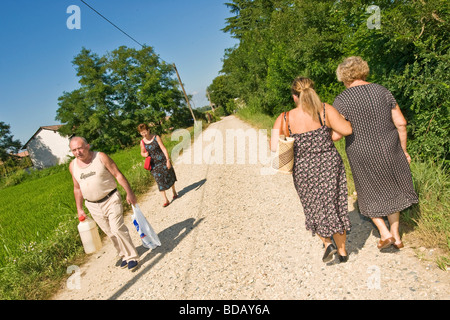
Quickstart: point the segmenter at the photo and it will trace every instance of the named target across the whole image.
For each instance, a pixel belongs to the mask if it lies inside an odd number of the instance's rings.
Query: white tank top
[[[113,175],[112,175],[101,161],[97,152],[94,152],[93,159],[91,163],[87,167],[83,168],[79,167],[77,163],[77,159],[74,160],[73,170],[74,176],[80,186],[83,198],[89,201],[98,201],[102,199],[118,186],[117,185],[116,181]]]

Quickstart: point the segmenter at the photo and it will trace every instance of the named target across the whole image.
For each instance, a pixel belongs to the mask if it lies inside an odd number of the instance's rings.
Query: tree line
[[[70,92],[64,92],[58,99],[58,107],[55,119],[64,124],[59,130],[62,135],[67,136],[77,135],[85,137],[95,149],[107,152],[115,152],[121,149],[134,145],[138,137],[137,126],[141,123],[151,124],[153,132],[159,135],[173,128],[187,127],[193,125],[192,115],[187,106],[184,95],[180,90],[174,67],[161,60],[151,46],[145,46],[139,50],[122,46],[109,53],[100,56],[88,49],[84,48],[74,58],[72,62],[79,80],[80,87]],[[0,176],[18,169],[31,166],[30,160],[24,161],[15,155],[22,147],[19,140],[14,140],[8,124],[0,121]],[[199,111],[193,110],[196,119],[204,118],[203,114]]]
[[[84,47],[72,62],[79,78],[80,87],[72,92],[64,92],[58,100],[58,108],[56,118],[64,124],[59,131],[64,135],[77,135],[85,137],[94,148],[107,152],[114,152],[134,144],[138,136],[137,127],[140,123],[153,124],[152,130],[157,134],[162,134],[170,128],[186,127],[193,124],[192,115],[187,107],[183,94],[180,90],[173,66],[161,60],[151,46],[145,46],[140,50],[123,46],[101,57]]]
[[[433,159],[449,161],[450,57],[449,1],[439,0],[243,0],[233,0],[225,4],[233,15],[227,19],[224,31],[240,41],[236,46],[225,51],[221,73],[207,89],[213,102],[230,113],[244,103],[252,111],[274,116],[292,107],[290,84],[295,77],[301,75],[311,77],[316,83],[316,90],[324,101],[332,103],[335,97],[346,88],[336,80],[335,69],[346,56],[359,55],[369,62],[371,73],[368,81],[380,83],[392,91],[408,121],[409,153],[421,159]],[[123,46],[101,57],[84,47],[73,61],[80,87],[59,97],[56,118],[65,125],[59,131],[65,135],[82,135],[96,148],[108,152],[114,152],[135,143],[137,137],[136,126],[142,122],[155,124],[154,130],[158,135],[173,127],[184,127],[192,124],[192,118],[180,91],[174,68],[160,59],[151,47],[145,45],[140,51]],[[12,138],[7,124],[2,123],[0,134],[0,157],[4,162],[19,147]],[[378,10],[369,10],[375,5]],[[379,25],[374,27],[378,18]]]
[[[21,142],[18,140],[13,138],[13,136],[10,131],[10,125],[0,120],[0,178],[9,174],[17,170],[17,168],[25,168],[30,166],[32,161],[27,157],[19,157],[17,154],[19,153],[21,146]]]
[[[371,71],[369,81],[383,85],[392,91],[408,121],[409,150],[412,155],[422,159],[430,158],[448,161],[450,92],[449,2],[438,0],[382,0],[378,1],[352,0],[234,0],[226,4],[233,15],[227,19],[224,31],[240,41],[236,46],[226,50],[220,75],[214,79],[208,90],[214,103],[222,106],[230,112],[236,107],[236,98],[241,98],[252,111],[274,116],[293,107],[289,89],[292,81],[299,74],[315,80],[317,92],[323,100],[331,104],[336,96],[346,88],[337,81],[335,70],[345,57],[357,55],[368,61]]]

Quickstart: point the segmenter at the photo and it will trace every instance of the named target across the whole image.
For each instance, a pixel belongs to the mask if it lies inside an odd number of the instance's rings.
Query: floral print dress
[[[177,180],[175,172],[173,166],[169,170],[167,167],[166,158],[159,145],[155,136],[149,144],[143,142],[146,150],[151,158],[151,165],[152,169],[151,172],[157,184],[160,191],[164,191],[170,189]]]
[[[341,157],[334,145],[331,136],[331,128],[326,126],[325,113],[325,104],[324,107],[324,123],[319,129],[299,134],[290,134],[295,139],[294,146],[294,157],[293,180],[294,184],[304,210],[306,229],[311,231],[313,235],[317,234],[323,237],[328,238],[337,233],[343,234],[346,231],[350,231],[351,227],[348,210],[348,198],[347,183],[344,165]]]

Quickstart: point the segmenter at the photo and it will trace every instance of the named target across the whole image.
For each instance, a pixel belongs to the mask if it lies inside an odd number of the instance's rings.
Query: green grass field
[[[61,167],[61,172],[22,183],[15,186],[0,190],[0,268],[5,266],[12,257],[20,256],[25,248],[32,243],[38,243],[43,241],[52,234],[58,225],[73,220],[77,223],[76,208],[73,193],[73,182],[69,171],[66,165]],[[149,173],[142,169],[143,161],[138,146],[128,150],[120,152],[111,156],[130,182],[136,193],[140,193],[148,187],[151,177]]]
[[[19,184],[0,189],[0,300],[11,299],[46,299],[52,294],[66,274],[67,267],[84,257],[84,253],[77,229],[78,222],[74,197],[72,179],[67,164],[32,173],[26,177],[20,172]],[[129,182],[133,190],[138,197],[148,191],[154,182],[150,172],[143,169],[144,158],[140,154],[140,148],[138,143],[135,147],[110,155]],[[179,141],[171,141],[170,136],[166,136],[162,139],[169,152]],[[125,200],[123,188],[119,184],[118,188],[123,197],[124,211],[129,211],[130,207]],[[194,128],[190,128],[191,136]]]
[[[36,299],[45,298],[51,293],[52,289],[63,276],[68,266],[72,264],[74,259],[83,254],[82,246],[78,236],[77,227],[78,222],[73,192],[73,182],[67,165],[61,165],[59,171],[51,168],[52,173],[42,177],[32,178],[17,185],[0,190],[0,299]],[[138,146],[119,152],[111,156],[128,180],[137,195],[141,194],[149,188],[153,181],[150,173],[142,168],[143,161]],[[124,194],[123,190],[119,185],[119,191]]]

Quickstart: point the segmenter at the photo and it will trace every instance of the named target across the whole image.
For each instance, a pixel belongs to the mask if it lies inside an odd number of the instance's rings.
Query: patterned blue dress
[[[166,158],[159,145],[155,136],[153,140],[149,144],[145,144],[145,142],[143,142],[146,150],[151,158],[151,166],[152,168],[151,172],[157,184],[160,191],[164,191],[170,189],[177,180],[175,172],[173,166],[169,170],[167,167]]]

